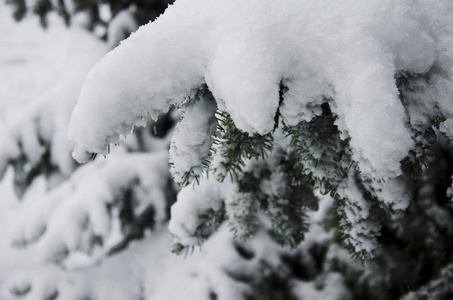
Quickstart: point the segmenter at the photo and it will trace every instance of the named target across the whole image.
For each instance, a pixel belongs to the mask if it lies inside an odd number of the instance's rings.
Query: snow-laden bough
[[[215,106],[205,103],[214,100],[218,111],[228,113],[237,128],[249,134],[264,135],[274,131],[278,117],[287,125],[294,126],[301,122],[308,122],[322,114],[321,106],[327,103],[342,141],[347,144],[352,166],[375,199],[393,209],[404,209],[409,205],[410,197],[404,187],[405,176],[411,176],[403,168],[403,161],[417,146],[416,136],[419,129],[432,129],[431,118],[442,114],[438,128],[448,137],[452,137],[453,95],[453,25],[453,1],[354,1],[340,2],[331,0],[315,1],[290,0],[282,2],[267,0],[252,0],[245,2],[237,0],[179,0],[154,22],[142,27],[96,65],[86,79],[69,125],[69,139],[77,144],[72,156],[81,163],[86,162],[93,153],[107,153],[109,144],[118,142],[119,136],[128,134],[137,126],[143,126],[147,119],[167,111],[173,106],[182,106],[188,110],[172,143],[185,151],[172,150],[172,174],[182,179],[189,170],[195,179],[201,172],[196,168],[211,155],[203,140],[211,139]],[[354,194],[346,176],[337,191],[342,198]],[[191,96],[202,88],[206,87],[213,96],[197,102]],[[367,206],[357,205],[366,214],[358,218],[345,212],[351,223],[367,219]],[[193,133],[197,141],[186,138],[190,127],[204,132]],[[192,144],[204,151],[191,155]],[[406,85],[397,83],[400,78],[411,78]],[[205,115],[206,120],[195,119]]]
[[[451,11],[452,5],[446,1],[423,3],[416,1],[373,1],[369,2],[353,1],[342,3],[331,1],[286,1],[282,4],[271,1],[197,1],[178,1],[154,22],[141,28],[94,67],[86,80],[70,123],[69,138],[77,144],[74,156],[80,162],[87,161],[89,153],[107,153],[107,144],[118,142],[118,135],[128,135],[135,126],[139,126],[156,111],[167,111],[171,106],[180,104],[193,88],[206,82],[217,100],[218,106],[228,111],[239,128],[247,132],[264,134],[273,129],[273,119],[278,107],[278,83],[283,77],[289,80],[289,90],[297,90],[301,110],[319,96],[334,93],[339,129],[351,139],[351,146],[363,172],[372,173],[378,178],[394,177],[400,175],[399,164],[413,145],[405,123],[404,109],[399,99],[394,77],[399,72],[425,73],[435,65],[443,65],[446,60],[451,67],[451,57],[446,57],[446,31],[451,32],[451,27],[442,28],[442,11]],[[313,80],[326,83],[304,88],[304,83]]]

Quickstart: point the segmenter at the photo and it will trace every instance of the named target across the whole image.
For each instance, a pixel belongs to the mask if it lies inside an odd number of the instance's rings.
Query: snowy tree
[[[23,93],[23,99],[9,92],[3,95],[1,115],[2,147],[0,154],[1,175],[8,171],[3,181],[9,181],[12,175],[15,190],[19,201],[9,213],[15,215],[5,231],[15,246],[31,251],[34,259],[24,259],[31,264],[20,272],[1,272],[0,279],[2,289],[6,286],[16,295],[36,299],[90,297],[98,299],[112,299],[139,298],[143,293],[143,280],[137,280],[140,268],[135,264],[134,275],[126,281],[125,276],[114,275],[118,269],[104,266],[98,267],[100,261],[107,261],[116,254],[129,247],[132,241],[149,235],[150,229],[158,231],[167,220],[169,205],[175,201],[175,187],[170,179],[166,156],[169,140],[166,134],[173,124],[172,116],[165,116],[158,122],[149,122],[147,128],[138,129],[134,136],[121,142],[121,147],[105,163],[101,157],[91,164],[79,167],[70,156],[73,146],[67,139],[67,126],[83,80],[91,66],[103,56],[125,27],[132,31],[139,27],[127,27],[132,23],[118,13],[109,24],[109,32],[114,38],[108,38],[108,45],[76,24],[68,29],[51,27],[60,24],[53,13],[49,14],[49,34],[57,35],[63,46],[57,45],[60,49],[52,49],[55,43],[45,50],[58,54],[52,62],[56,67],[47,79],[45,69],[38,70],[44,84],[34,93]],[[104,283],[93,279],[100,275],[107,284],[117,284],[117,288],[109,290],[104,289],[94,290],[95,285]],[[70,272],[66,273],[47,266],[49,262],[57,263]],[[3,101],[10,102],[12,106],[3,108]],[[4,265],[9,256],[2,252]],[[10,299],[9,295],[1,294],[0,299]],[[2,20],[7,17],[1,5]],[[118,258],[115,263],[121,266],[125,264]],[[126,6],[123,16],[132,10]],[[43,54],[36,50],[38,59]],[[40,34],[37,30],[31,34]],[[33,41],[26,41],[33,46]]]
[[[257,208],[261,208],[273,219],[274,233],[283,241],[297,246],[306,230],[301,209],[310,206],[312,189],[337,198],[347,244],[359,255],[372,255],[382,225],[379,219],[407,208],[411,200],[410,184],[421,177],[429,148],[439,139],[438,135],[451,136],[451,55],[449,46],[451,6],[439,1],[429,7],[414,3],[390,4],[348,4],[329,9],[329,3],[251,4],[236,6],[230,3],[197,1],[191,4],[184,2],[173,6],[156,22],[140,30],[102,60],[88,75],[70,124],[70,139],[77,143],[73,156],[80,162],[86,162],[92,153],[107,154],[107,147],[151,117],[174,106],[180,106],[185,112],[173,136],[170,157],[174,178],[184,186],[196,179],[200,186],[185,188],[180,194],[181,198],[173,208],[174,217],[170,226],[177,240],[188,246],[198,245],[209,236],[204,227],[208,223],[197,217],[203,215],[215,225],[225,217],[241,238],[254,232],[247,224],[238,224],[233,206],[238,206],[246,222],[256,219]],[[214,194],[218,196],[206,201],[200,194]],[[227,175],[231,177],[232,185],[224,181]],[[194,192],[199,203],[191,201]],[[242,225],[251,231],[242,232]]]
[[[451,208],[453,161],[452,141],[453,4],[448,1],[288,1],[281,3],[262,1],[180,0],[154,22],[144,26],[103,58],[87,75],[69,124],[69,139],[76,146],[72,156],[83,165],[29,209],[38,212],[24,221],[15,235],[17,244],[26,245],[36,241],[39,256],[45,261],[52,261],[69,270],[80,265],[93,266],[121,250],[127,249],[132,239],[145,235],[145,229],[165,224],[168,208],[177,189],[168,180],[167,151],[148,152],[169,147],[170,175],[180,187],[176,202],[172,205],[169,226],[173,242],[172,251],[178,254],[191,253],[203,245],[206,254],[199,260],[211,265],[194,273],[206,282],[198,299],[422,299],[447,299],[453,296],[451,285],[453,218]],[[182,111],[177,125],[160,145],[139,127],[162,120],[163,114],[176,110]],[[170,290],[161,289],[148,297],[176,299]],[[21,156],[12,142],[10,162]],[[146,152],[131,155],[125,149]],[[28,289],[17,284],[17,293]],[[108,297],[95,292],[89,297]],[[108,157],[94,159],[98,153]]]

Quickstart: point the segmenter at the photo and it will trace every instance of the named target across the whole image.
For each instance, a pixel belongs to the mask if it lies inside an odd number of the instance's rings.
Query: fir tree
[[[218,273],[224,285],[209,284],[205,299],[302,299],[307,296],[328,299],[447,299],[452,296],[451,281],[453,218],[451,207],[453,162],[452,51],[451,43],[453,6],[446,1],[427,4],[413,1],[341,4],[335,11],[327,9],[328,1],[316,3],[293,1],[283,4],[254,1],[248,3],[200,0],[189,2],[179,1],[155,22],[145,26],[105,57],[88,75],[69,125],[69,137],[76,145],[72,157],[84,164],[78,176],[73,176],[47,197],[46,202],[51,204],[73,186],[85,191],[91,185],[90,174],[101,173],[96,204],[83,203],[83,193],[75,193],[61,209],[62,217],[74,204],[77,214],[64,223],[85,237],[63,237],[55,216],[45,215],[49,220],[30,220],[29,224],[41,224],[41,228],[23,231],[17,242],[24,245],[39,239],[42,256],[64,266],[78,250],[97,261],[126,249],[132,240],[142,238],[147,230],[169,221],[173,252],[186,255],[203,246],[221,245],[229,255],[218,259]],[[89,161],[97,154],[109,155],[111,144],[118,144],[121,136],[133,132],[136,139],[129,147],[136,151],[148,152],[153,141],[149,127],[170,116],[176,110],[182,111],[170,138],[170,172],[145,153],[127,161],[128,154],[103,163]],[[18,184],[27,187],[33,174],[49,174],[55,170],[38,160]],[[119,222],[122,239],[113,244],[109,242],[111,235],[103,219]],[[123,165],[124,177],[120,182],[107,174]],[[42,2],[36,12],[43,17],[54,3]],[[21,155],[11,160],[20,176],[24,159]],[[29,292],[29,287],[13,289],[19,295]],[[232,232],[228,238],[220,239],[226,227]],[[169,175],[181,187],[177,189],[169,180]],[[109,3],[114,16],[116,7]],[[50,155],[44,148],[42,157]]]

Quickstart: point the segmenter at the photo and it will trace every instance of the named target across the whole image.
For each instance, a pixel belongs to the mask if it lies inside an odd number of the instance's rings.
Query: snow
[[[31,243],[39,239],[36,253],[38,261],[59,261],[63,259],[67,251],[71,253],[81,249],[89,253],[95,250],[90,242],[93,236],[101,238],[104,242],[104,248],[93,255],[105,255],[113,246],[109,239],[118,239],[111,235],[119,234],[112,230],[112,213],[109,209],[123,192],[129,189],[135,191],[136,200],[142,206],[152,205],[155,210],[155,221],[157,225],[161,224],[167,219],[165,191],[167,178],[163,175],[168,173],[166,159],[168,153],[164,151],[150,154],[113,154],[106,160],[100,160],[80,168],[65,182],[49,192],[37,193],[38,197],[28,194],[21,209],[23,218],[18,224],[14,237],[14,243],[19,245]],[[73,256],[69,264],[73,265]]]
[[[15,159],[22,153],[32,166],[37,164],[41,159],[46,146],[50,145],[50,160],[66,178],[74,169],[74,163],[71,157],[73,146],[67,139],[67,128],[72,110],[76,102],[80,87],[86,74],[93,64],[103,56],[108,49],[101,42],[87,32],[77,27],[67,30],[62,26],[56,23],[49,32],[44,32],[31,19],[16,27],[12,25],[7,9],[3,12],[7,17],[2,17],[2,22],[6,23],[5,32],[9,33],[0,38],[0,46],[4,44],[5,49],[1,48],[8,60],[3,63],[1,68],[4,72],[0,72],[0,116],[3,115],[0,126],[4,128],[6,132],[3,138],[5,147],[0,152],[0,166],[5,165],[8,160]],[[13,49],[20,49],[16,52],[9,53],[8,44]],[[19,61],[18,65],[8,65],[15,60]],[[31,45],[26,45],[24,41],[28,41]],[[5,94],[1,95],[2,89]]]
[[[137,30],[139,26],[135,20],[133,14],[138,8],[134,6],[130,6],[128,9],[120,11],[108,24],[107,33],[108,41],[107,41],[110,48],[116,47],[121,41],[129,36],[133,32]]]
[[[199,216],[206,215],[211,218],[210,214],[222,211],[225,194],[233,187],[226,182],[223,184],[217,182],[213,177],[203,178],[198,185],[192,185],[182,188],[177,197],[177,202],[171,208],[171,219],[169,225],[169,229],[173,237],[175,243],[180,243],[187,246],[191,246],[200,245],[202,241],[198,238],[199,228],[203,226],[205,221]]]
[[[226,108],[239,128],[250,133],[268,133],[273,127],[273,120],[278,104],[278,84],[281,79],[288,79],[301,96],[307,88],[310,99],[300,99],[298,115],[304,115],[305,107],[319,102],[320,96],[335,95],[334,113],[339,117],[337,123],[344,137],[349,137],[354,159],[359,163],[360,171],[372,178],[381,179],[394,178],[401,174],[399,163],[413,146],[403,106],[399,100],[394,78],[399,72],[424,73],[446,58],[445,43],[452,45],[446,37],[452,32],[445,18],[451,10],[451,2],[443,1],[428,4],[415,1],[393,1],[350,2],[332,5],[331,1],[290,1],[283,5],[271,2],[199,1],[178,1],[155,22],[142,27],[119,47],[111,52],[92,70],[86,81],[71,121],[70,137],[77,145],[76,158],[86,160],[80,153],[86,152],[106,153],[107,143],[114,143],[119,135],[129,133],[139,118],[147,117],[152,109],[166,111],[171,106],[182,102],[191,89],[206,81],[220,108]],[[303,88],[307,77],[321,84]],[[434,20],[434,12],[442,15]]]
[[[44,90],[43,86],[50,83],[50,78],[61,65],[62,60],[64,60],[65,46],[67,39],[65,31],[62,27],[58,26],[50,28],[48,32],[42,31],[39,27],[37,19],[27,20],[17,24],[11,17],[12,12],[2,4],[0,12],[0,26],[2,29],[2,34],[0,37],[0,47],[2,54],[0,61],[0,109],[2,117],[4,116],[3,111],[5,107],[13,105],[23,104],[31,97],[35,96],[34,92]],[[30,49],[36,50],[31,53]]]
[[[324,289],[320,290],[316,287],[316,283],[312,282],[298,282],[294,287],[294,292],[299,296],[301,296],[307,299],[319,300],[326,299],[338,300],[343,299],[353,299],[351,293],[347,290],[346,285],[342,278],[340,274],[333,273],[328,275],[325,279],[326,283],[325,284]]]
[[[0,122],[0,143],[2,146],[0,149],[0,157],[5,158],[16,158],[20,155],[20,151],[18,146],[12,138],[8,135],[6,130]],[[3,175],[6,171],[8,166],[7,161],[7,159],[0,159],[0,174]],[[1,176],[0,176],[1,179],[3,177]]]
[[[213,137],[216,131],[217,121],[215,114],[217,107],[215,101],[208,91],[199,91],[200,95],[196,95],[200,99],[194,103],[189,103],[187,107],[184,111],[182,120],[178,123],[172,137],[172,141],[169,153],[170,157],[171,171],[175,181],[179,184],[182,184],[190,182],[191,177],[199,177],[203,171],[199,166],[209,161],[211,153],[211,147],[214,141]]]
[[[312,120],[312,118],[321,114],[323,110],[319,107],[323,102],[325,97],[332,98],[334,97],[334,93],[326,82],[319,78],[311,76],[307,73],[300,75],[300,80],[295,81],[293,80],[285,81],[285,83],[288,87],[288,91],[284,95],[285,100],[282,105],[280,111],[286,124],[290,126],[295,126],[302,120],[308,122]]]
[[[345,232],[346,236],[345,240],[345,244],[353,248],[357,254],[363,252],[372,254],[374,250],[378,247],[378,243],[377,238],[382,227],[374,221],[370,216],[371,204],[367,199],[365,199],[356,182],[353,173],[349,175],[349,176],[344,188],[339,189],[338,192],[339,196],[345,199],[344,211],[346,224],[342,225],[349,227]]]
[[[125,153],[128,147],[135,147],[133,138],[125,141],[119,138],[176,104],[186,111],[174,134],[170,153],[175,178],[180,182],[187,172],[202,176],[197,166],[208,157],[216,109],[226,110],[239,128],[249,133],[266,133],[272,130],[279,100],[278,89],[281,80],[288,87],[280,113],[286,124],[295,125],[301,120],[308,121],[321,114],[320,105],[328,99],[344,139],[350,138],[353,156],[361,173],[375,180],[370,186],[380,201],[395,209],[405,209],[410,195],[402,191],[399,163],[414,146],[408,124],[422,124],[440,108],[447,118],[440,128],[449,137],[453,137],[451,89],[453,30],[451,26],[451,2],[388,1],[350,2],[288,0],[284,4],[265,1],[180,0],[154,23],[144,26],[104,58],[88,75],[70,123],[69,138],[78,145],[72,156],[85,163],[93,152],[107,154],[108,143],[120,143],[106,159],[99,157],[76,170],[69,154],[74,144],[67,141],[67,125],[84,77],[91,65],[105,53],[107,47],[84,32],[76,29],[68,31],[59,27],[46,35],[29,24],[23,37],[34,46],[25,49],[15,36],[21,34],[0,9],[0,72],[0,93],[0,173],[6,173],[0,189],[1,202],[0,234],[5,237],[0,244],[0,299],[12,298],[6,290],[32,290],[24,299],[45,299],[58,292],[61,299],[210,299],[209,291],[214,291],[219,299],[239,299],[249,288],[228,276],[239,270],[247,274],[266,274],[271,269],[261,268],[262,261],[272,268],[279,268],[282,250],[261,228],[245,245],[255,256],[250,260],[240,259],[227,224],[223,224],[194,255],[185,260],[170,253],[169,231],[160,225],[141,240],[131,243],[126,251],[113,256],[106,255],[123,237],[118,212],[111,206],[125,189],[132,188],[139,201],[136,211],[141,212],[150,204],[156,208],[156,224],[163,225],[167,216],[164,189],[167,185],[167,152],[158,150],[166,147],[167,141],[150,141],[156,152],[144,154]],[[252,205],[234,206],[236,200],[250,204],[250,194],[241,194],[227,179],[221,184],[212,177],[201,176],[200,185],[183,187],[171,212],[170,231],[174,241],[188,246],[201,244],[195,231],[205,225],[201,216],[226,210],[231,222],[238,223],[249,215]],[[350,202],[344,212],[351,227],[346,242],[358,252],[375,250],[379,227],[370,220],[370,207],[351,174],[338,194]],[[45,177],[37,177],[20,203],[11,192],[12,169],[7,170],[7,162],[23,154],[32,165],[39,162],[49,143],[52,160],[68,180],[49,189]],[[339,273],[330,273],[322,278],[323,290],[311,282],[293,281],[294,294],[314,300],[351,297]],[[402,72],[417,73],[434,72],[429,82],[421,82],[417,88],[425,92],[426,99],[410,99],[415,106],[427,108],[410,111],[400,103],[394,77]],[[313,225],[299,251],[305,254],[310,244],[333,238],[321,228],[327,205],[322,201],[320,211],[312,217]],[[281,195],[283,172],[277,170],[261,187],[268,195]],[[113,22],[110,30],[133,29],[130,16],[126,13]],[[206,82],[214,97],[187,98]],[[329,249],[330,258],[345,255],[340,249]],[[100,236],[104,245],[91,245],[92,238]],[[25,249],[12,249],[7,241],[12,240]],[[57,260],[63,268],[40,263]],[[46,45],[37,42],[42,38],[52,42]],[[217,154],[213,166],[221,165]]]
[[[166,213],[160,189],[166,185],[168,179],[161,175],[168,172],[166,151],[158,153],[167,147],[169,140],[157,141],[146,141],[157,153],[149,155],[138,154],[123,161],[124,149],[112,149],[112,155],[104,162],[102,157],[97,161],[79,168],[78,173],[73,173],[73,167],[64,169],[65,163],[58,163],[59,159],[73,164],[70,157],[71,144],[67,142],[66,129],[81,81],[90,64],[102,56],[106,47],[90,35],[76,29],[69,32],[59,23],[54,23],[46,34],[38,27],[36,19],[27,19],[22,23],[13,23],[10,12],[0,5],[0,103],[1,163],[20,155],[19,143],[29,143],[28,149],[29,159],[37,160],[40,146],[38,136],[51,143],[53,158],[60,168],[66,170],[70,180],[61,185],[48,187],[47,180],[42,176],[35,179],[19,202],[13,191],[13,168],[6,170],[0,185],[0,234],[3,238],[0,242],[0,298],[5,300],[16,299],[10,291],[24,292],[31,289],[24,299],[48,299],[57,291],[61,299],[95,298],[100,300],[123,299],[140,299],[143,293],[150,294],[159,287],[157,283],[162,274],[180,269],[191,269],[189,264],[181,264],[182,258],[170,253],[168,231],[162,228],[118,256],[107,257],[100,263],[78,249],[69,254],[62,268],[40,263],[39,258],[46,259],[50,253],[54,253],[62,243],[72,242],[63,234],[72,228],[72,238],[76,240],[79,233],[89,232],[90,228],[78,227],[77,217],[84,214],[93,221],[91,231],[98,233],[110,234],[109,239],[119,232],[115,225],[107,226],[108,216],[103,204],[113,199],[104,197],[112,184],[117,189],[129,181],[128,177],[140,177],[143,188],[136,186],[137,194],[142,196],[141,207],[151,202],[155,205],[157,222],[163,222]],[[9,243],[13,240],[25,247],[15,248]],[[57,233],[51,239],[38,239],[52,234]],[[199,286],[191,283],[193,290]],[[128,141],[131,147],[134,142]]]

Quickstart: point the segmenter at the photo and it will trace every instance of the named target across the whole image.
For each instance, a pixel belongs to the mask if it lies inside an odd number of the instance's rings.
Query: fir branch
[[[182,105],[182,113],[171,142],[170,155],[169,163],[171,168],[171,172],[178,185],[185,186],[193,182],[199,183],[200,176],[209,169],[212,158],[212,148],[215,140],[217,121],[215,116],[216,108],[216,102],[212,94],[205,83],[202,86],[195,90],[187,97]],[[198,131],[196,135],[199,138],[187,142],[186,131],[179,132],[186,128]],[[200,120],[201,116],[207,119]]]
[[[340,133],[337,127],[334,123],[336,118],[331,111],[329,104],[326,101],[322,106],[322,114],[313,118],[310,122],[302,121],[295,126],[288,126],[284,124],[283,129],[287,136],[291,137],[291,143],[297,153],[305,174],[310,177],[314,184],[314,188],[318,188],[322,194],[335,194],[335,191],[339,184],[347,177],[348,169],[352,162],[347,140],[345,141],[340,138]]]
[[[27,8],[25,0],[11,0],[7,3],[13,4],[14,8],[13,16],[16,21],[20,21],[25,17],[27,12]]]
[[[52,162],[50,150],[50,145],[46,143],[40,139],[40,143],[43,143],[43,147],[44,151],[41,156],[39,161],[33,165],[29,160],[23,151],[21,143],[19,143],[20,147],[22,151],[21,155],[16,159],[12,160],[9,162],[14,168],[14,187],[16,194],[21,199],[26,190],[30,187],[33,182],[38,176],[43,175],[47,178],[60,171],[58,167]]]
[[[258,215],[259,203],[253,193],[243,193],[239,191],[233,195],[230,195],[230,199],[226,199],[226,210],[229,228],[234,233],[234,237],[243,240],[250,238],[255,234],[258,229],[259,223],[257,213]]]
[[[198,215],[199,225],[196,230],[196,235],[200,240],[200,245],[206,240],[213,234],[215,233],[221,224],[225,219],[225,209],[223,206],[221,209],[217,210],[210,209]]]
[[[193,253],[194,251],[194,246],[191,246],[183,245],[180,243],[175,243],[171,245],[171,252],[177,254],[175,255],[183,256],[186,258],[188,255]]]
[[[401,161],[401,169],[408,177],[414,180],[420,179],[428,163],[428,159],[433,156],[433,147],[437,140],[437,135],[433,128],[439,128],[440,123],[446,119],[437,106],[433,107],[428,107],[432,104],[424,98],[422,90],[424,86],[429,86],[431,78],[430,74],[412,74],[407,72],[398,74],[395,79],[399,93],[399,98],[405,109],[407,127],[411,133],[412,139],[415,143],[414,147],[408,154],[405,159]]]
[[[312,185],[309,178],[301,172],[302,167],[295,152],[284,149],[279,149],[274,155],[278,160],[278,166],[272,170],[272,175],[269,179],[271,185],[279,185],[277,189],[273,188],[271,193],[267,199],[266,208],[266,212],[270,217],[272,225],[272,231],[275,239],[283,246],[288,246],[293,250],[304,240],[304,236],[309,228],[307,209],[310,208],[316,210],[318,201],[317,197],[313,194]],[[279,182],[274,182],[278,179]]]
[[[307,210],[312,209],[316,211],[318,200],[313,193],[312,184],[307,176],[301,172],[302,167],[295,152],[290,148],[279,148],[273,150],[266,159],[259,158],[250,162],[242,176],[237,182],[239,188],[237,204],[242,210],[242,216],[233,215],[230,219],[240,224],[229,224],[233,228],[239,228],[238,232],[243,234],[241,238],[246,238],[257,230],[254,225],[257,206],[270,217],[272,235],[279,244],[295,249],[304,239],[304,235],[309,229]],[[232,214],[227,207],[227,213]]]
[[[281,79],[279,85],[279,103],[277,111],[274,117],[274,132],[278,126],[280,122],[280,108],[284,100],[284,95],[288,90],[288,88],[286,84],[284,79]]]
[[[198,227],[192,232],[186,232],[190,236],[196,238],[197,242],[195,245],[185,245],[179,241],[178,237],[170,234],[174,241],[171,247],[172,252],[178,255],[182,255],[187,256],[191,252],[193,252],[194,246],[201,246],[210,236],[216,232],[225,219],[225,209],[223,205],[219,210],[215,210],[211,208],[204,211],[197,215]]]
[[[56,4],[57,4],[56,10],[57,10],[58,15],[60,15],[63,19],[65,23],[66,26],[69,26],[71,22],[71,17],[66,7],[64,0],[57,0]]]
[[[232,182],[237,180],[245,164],[245,159],[260,158],[264,159],[273,148],[273,136],[271,132],[265,135],[254,134],[251,136],[247,133],[240,130],[236,127],[230,115],[226,112],[217,112],[216,116],[218,121],[218,125],[217,129],[218,133],[218,137],[216,140],[216,150],[221,158],[220,162],[221,166],[214,166],[214,171],[216,178],[219,182],[223,182],[228,175],[231,178]]]

